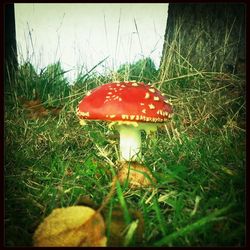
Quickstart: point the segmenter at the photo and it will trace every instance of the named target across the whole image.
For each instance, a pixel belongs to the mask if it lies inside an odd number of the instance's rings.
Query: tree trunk
[[[4,68],[4,73],[5,87],[7,88],[11,82],[14,78],[16,70],[18,65],[17,56],[16,36],[15,29],[15,21],[14,8],[14,4],[7,4],[5,5],[4,24],[4,39],[5,45],[4,43],[5,48],[4,59],[5,57]]]
[[[245,61],[245,4],[231,3],[170,3],[169,7],[167,24],[165,34],[165,39],[161,61],[161,68],[160,73],[162,79],[179,76],[180,75],[203,71],[227,71],[232,66],[236,65],[238,61]]]

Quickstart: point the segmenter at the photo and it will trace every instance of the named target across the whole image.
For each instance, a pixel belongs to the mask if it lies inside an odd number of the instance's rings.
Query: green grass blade
[[[163,217],[159,207],[157,199],[156,199],[154,195],[153,202],[153,207],[156,213],[156,215],[161,231],[164,236],[167,234],[166,231],[166,227],[167,223],[165,221],[164,217]]]
[[[186,235],[191,232],[200,228],[206,224],[212,221],[222,214],[229,210],[232,206],[232,204],[230,204],[230,205],[224,208],[217,210],[205,217],[195,222],[194,223],[183,228],[178,231],[164,237],[153,245],[158,247],[170,244],[171,242],[179,237],[182,237]]]
[[[139,220],[136,220],[132,222],[129,226],[128,232],[127,233],[125,237],[124,244],[125,247],[129,245],[133,240],[133,236],[135,235],[136,230],[138,226]]]
[[[124,198],[121,186],[119,182],[118,181],[116,182],[117,192],[118,198],[124,213],[124,217],[126,224],[128,224],[132,221],[131,220],[128,209],[126,203],[125,199]]]
[[[121,186],[119,182],[120,181],[116,181],[117,194],[118,196],[119,201],[124,213],[124,216],[125,222],[127,225],[131,223],[131,219],[128,209],[126,202],[124,198]],[[110,168],[111,171],[113,176],[115,176],[115,172],[112,166]]]

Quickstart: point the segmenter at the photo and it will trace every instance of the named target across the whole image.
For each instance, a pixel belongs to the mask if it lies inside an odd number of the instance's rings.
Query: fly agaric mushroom
[[[120,82],[117,81],[108,83],[91,90],[80,102],[77,109],[77,115],[84,125],[84,120],[102,120],[110,122],[109,127],[115,126],[113,127],[120,132],[120,161],[135,161],[141,158],[141,131],[144,130],[148,133],[155,131],[160,124],[168,120],[172,114],[172,107],[170,102],[163,95],[160,91],[153,87],[142,82],[128,81]]]

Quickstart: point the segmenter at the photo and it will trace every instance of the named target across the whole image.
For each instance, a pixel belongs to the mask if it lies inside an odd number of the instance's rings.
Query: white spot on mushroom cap
[[[169,113],[167,111],[163,111],[162,115],[164,116],[168,116]]]
[[[145,97],[145,99],[149,99],[150,97],[150,93],[146,92]]]
[[[172,105],[172,103],[168,100],[165,99],[164,102],[167,104]]]
[[[157,112],[157,114],[162,115],[163,111],[164,110],[157,110],[156,114]]]
[[[152,104],[150,104],[148,105],[150,109],[155,109],[155,106]]]
[[[78,115],[81,116],[90,116],[89,112],[83,112],[78,110]]]
[[[122,119],[129,119],[129,115],[123,114],[122,116],[121,114]]]
[[[153,93],[155,93],[155,89],[153,88],[149,88],[149,91]]]
[[[139,86],[138,83],[135,82],[130,85],[137,87],[135,86]]]

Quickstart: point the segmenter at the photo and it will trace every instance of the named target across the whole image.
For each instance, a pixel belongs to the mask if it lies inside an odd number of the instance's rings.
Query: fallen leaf
[[[126,237],[129,233],[129,229],[136,223],[136,228],[134,228],[133,233],[134,238],[136,244],[142,243],[143,236],[144,230],[144,222],[143,217],[140,211],[138,210],[132,209],[128,209],[133,221],[129,226],[129,227],[126,225],[124,217],[123,210],[119,207],[113,208],[110,224],[109,226],[110,234],[108,241],[108,246],[114,247],[117,246],[124,246],[125,243],[126,245]],[[128,228],[128,233],[126,230]],[[107,220],[106,223],[107,225]]]
[[[72,168],[68,167],[67,167],[65,171],[65,175],[70,177],[71,176],[72,176],[74,172],[73,172]]]
[[[35,246],[59,247],[60,246],[87,246],[91,247],[96,246],[106,246],[107,239],[105,235],[105,224],[101,214],[97,212],[93,209],[85,206],[70,206],[72,207],[54,209],[50,215],[44,219],[44,220],[38,227],[33,235],[34,245]]]
[[[31,119],[35,120],[41,118],[47,117],[49,115],[48,110],[47,111],[44,107],[40,107],[39,109],[32,110],[28,110],[29,114],[28,112],[27,116],[30,120]]]
[[[140,188],[151,187],[156,183],[156,179],[153,176],[150,170],[146,167],[136,162],[124,162],[120,167],[120,169],[117,175],[119,181],[123,184],[127,182],[128,182],[128,186],[133,189]]]
[[[35,100],[28,100],[24,101],[23,106],[24,108],[29,109],[35,109],[40,108],[38,107],[42,105],[42,104],[40,100],[41,99],[37,99]]]
[[[23,100],[23,106],[27,112],[27,118],[35,120],[40,118],[47,117],[49,114],[48,110],[44,107],[39,98],[34,100]]]
[[[62,107],[51,107],[47,108],[49,109],[51,115],[58,116],[62,109]]]

